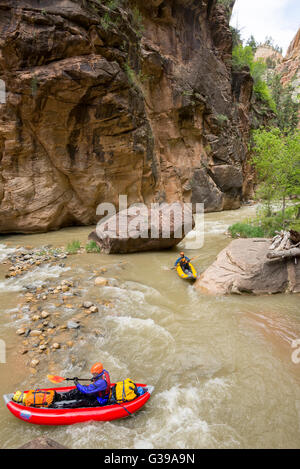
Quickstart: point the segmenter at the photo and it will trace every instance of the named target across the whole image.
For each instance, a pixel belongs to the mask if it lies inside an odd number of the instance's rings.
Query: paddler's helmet
[[[20,404],[24,404],[25,402],[25,394],[20,391],[16,391],[14,394],[12,400]]]
[[[94,374],[98,374],[102,373],[103,369],[103,364],[99,362],[98,362],[94,364],[91,369],[91,373]]]

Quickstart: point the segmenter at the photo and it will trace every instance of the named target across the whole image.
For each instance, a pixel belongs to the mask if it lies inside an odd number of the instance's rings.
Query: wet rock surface
[[[48,246],[44,246],[44,247],[33,249],[20,248],[15,252],[10,255],[8,255],[4,263],[9,265],[8,272],[5,276],[6,278],[17,277],[31,270],[44,264],[57,264],[63,267],[65,264],[60,261],[67,259],[68,253],[62,248],[53,248]],[[30,286],[26,287],[30,290]]]
[[[300,263],[295,263],[295,259],[287,260],[271,260],[267,258],[271,244],[271,240],[258,238],[259,239],[238,239],[233,241],[218,255],[217,259],[200,277],[195,284],[195,288],[203,292],[216,295],[220,295],[232,293],[242,294],[243,293],[266,294],[271,294],[288,292],[300,293]]]
[[[91,334],[98,338],[104,334],[99,328],[93,332],[93,316],[102,314],[113,305],[100,297],[102,289],[111,282],[108,278],[98,276],[108,271],[106,267],[101,267],[91,272],[92,276],[84,283],[93,286],[96,279],[102,279],[99,285],[98,297],[96,302],[89,299],[80,279],[68,278],[58,279],[64,270],[58,271],[53,279],[47,279],[37,285],[26,284],[26,276],[33,272],[37,275],[33,278],[38,279],[38,269],[46,268],[50,265],[54,266],[60,264],[62,258],[67,259],[68,253],[62,248],[43,247],[26,249],[19,246],[9,252],[2,263],[8,273],[4,275],[9,283],[15,276],[22,284],[21,291],[16,296],[15,307],[9,315],[14,324],[18,343],[14,353],[19,361],[21,358],[25,368],[28,372],[28,377],[33,377],[42,370],[55,371],[60,368],[60,362],[62,357],[66,358],[78,344],[88,342]],[[72,363],[76,360],[74,356],[69,356]],[[80,256],[83,250],[79,250],[76,255]],[[16,270],[17,274],[12,276]]]
[[[18,448],[19,449],[48,449],[46,450],[55,449],[53,450],[62,449],[68,449],[67,447],[47,437],[40,437],[34,439]]]

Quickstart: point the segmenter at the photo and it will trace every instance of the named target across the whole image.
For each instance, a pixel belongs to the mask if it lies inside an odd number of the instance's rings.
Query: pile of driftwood
[[[297,262],[297,257],[300,257],[300,232],[293,230],[288,231],[284,231],[278,232],[278,234],[273,238],[272,243],[269,249],[270,252],[266,255],[269,259],[280,258],[282,259],[287,258],[295,258],[295,262]]]

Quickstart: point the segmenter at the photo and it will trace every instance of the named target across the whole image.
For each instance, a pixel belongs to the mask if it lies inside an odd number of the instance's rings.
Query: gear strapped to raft
[[[139,394],[136,384],[130,379],[126,379],[123,381],[117,382],[113,388],[112,389],[111,402],[116,403],[121,403],[128,402],[133,400],[140,395]]]
[[[55,398],[55,390],[44,391],[46,390],[35,389],[37,390],[29,390],[28,392],[22,393],[18,391],[15,394],[13,400],[18,403],[22,403],[25,407],[50,407],[53,402]]]

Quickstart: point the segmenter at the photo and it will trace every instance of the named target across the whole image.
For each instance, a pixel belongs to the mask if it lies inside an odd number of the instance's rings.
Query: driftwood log
[[[300,257],[300,248],[293,248],[286,250],[274,251],[267,254],[267,258],[269,259],[278,258],[287,258]]]
[[[279,258],[283,259],[288,258],[295,258],[300,257],[300,233],[294,230],[288,231],[282,231],[275,236],[272,241],[267,257],[269,259]]]

